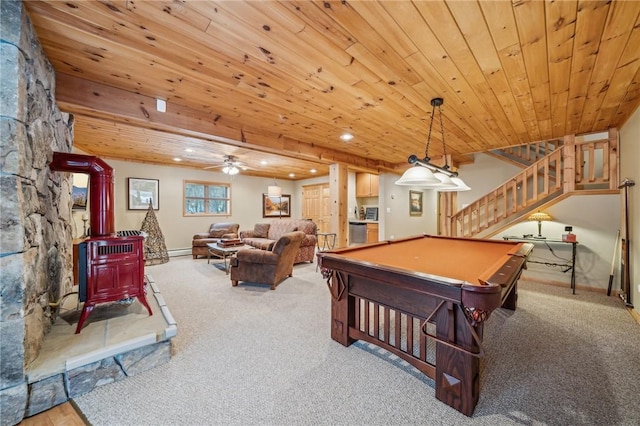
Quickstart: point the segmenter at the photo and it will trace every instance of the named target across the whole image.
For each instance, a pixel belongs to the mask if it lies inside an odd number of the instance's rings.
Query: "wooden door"
[[[305,219],[310,219],[316,223],[319,232],[332,232],[329,230],[330,224],[330,195],[329,184],[320,184],[314,185],[303,186],[303,195],[302,214]]]

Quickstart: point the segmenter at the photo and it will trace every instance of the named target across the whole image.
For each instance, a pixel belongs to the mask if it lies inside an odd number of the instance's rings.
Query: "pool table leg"
[[[509,292],[502,305],[503,308],[512,310],[516,310],[517,300],[518,295],[517,292],[517,280]]]
[[[355,297],[349,296],[346,290],[348,275],[336,271],[331,278],[331,284],[330,288],[331,296],[331,338],[345,346],[348,346],[356,340],[349,337],[349,327],[355,325]]]
[[[479,358],[439,342],[436,348],[436,371],[435,378],[437,399],[445,403],[466,415],[471,416],[478,401],[479,395]],[[446,302],[446,309],[440,309],[436,315],[436,333],[439,338],[475,353],[480,350],[474,340],[469,325],[463,323],[468,321],[461,308],[451,302]],[[474,328],[478,336],[482,336],[483,323]]]

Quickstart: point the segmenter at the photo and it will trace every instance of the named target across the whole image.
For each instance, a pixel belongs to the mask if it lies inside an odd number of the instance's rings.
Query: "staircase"
[[[454,211],[457,204],[457,192],[441,193],[442,219],[440,225],[442,234],[463,237],[488,238],[521,221],[534,211],[546,208],[574,194],[605,194],[618,193],[618,166],[619,162],[617,129],[610,129],[606,139],[576,142],[575,135],[566,135],[561,143],[552,143],[556,148],[550,152],[541,150],[540,146],[527,146],[519,151],[530,157],[543,152],[549,152],[524,169],[520,173],[459,211]],[[519,158],[523,155],[512,155]]]
[[[545,141],[493,150],[486,153],[487,154],[509,162],[521,167],[527,167],[559,148],[562,144],[563,140],[559,139],[557,140]]]

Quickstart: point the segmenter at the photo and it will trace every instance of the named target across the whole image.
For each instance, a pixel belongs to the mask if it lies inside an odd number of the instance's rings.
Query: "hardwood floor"
[[[18,425],[22,426],[84,426],[89,424],[71,402],[68,401],[39,414],[25,419]]]

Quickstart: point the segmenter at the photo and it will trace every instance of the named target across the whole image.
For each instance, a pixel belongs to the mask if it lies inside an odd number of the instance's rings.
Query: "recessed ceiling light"
[[[261,160],[260,162],[261,166],[262,164],[263,166],[268,164],[266,160]]]
[[[177,157],[173,158],[173,160],[177,162],[183,161],[182,160],[182,159]]]
[[[312,169],[309,171],[313,174],[317,173],[317,170],[316,169]]]
[[[290,177],[292,178],[296,176],[295,175],[294,173],[290,173],[289,176]]]
[[[354,136],[352,134],[348,133],[343,133],[340,137],[341,140],[346,141],[352,140]]]
[[[192,152],[194,152],[194,149],[190,148],[187,148],[183,151],[191,153]]]

